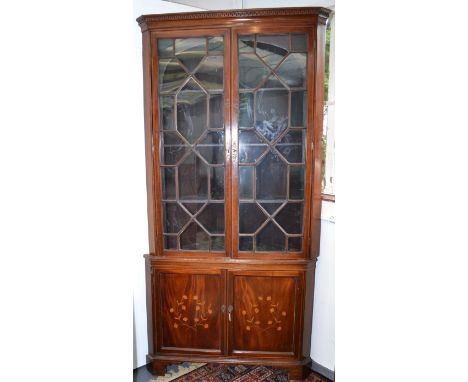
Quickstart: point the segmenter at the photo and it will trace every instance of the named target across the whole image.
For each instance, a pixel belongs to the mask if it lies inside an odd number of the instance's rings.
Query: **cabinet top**
[[[215,19],[231,19],[231,21],[246,21],[245,18],[260,18],[294,16],[300,16],[305,17],[316,16],[319,23],[325,23],[329,16],[331,10],[321,7],[293,7],[291,8],[269,8],[224,10],[193,12],[157,14],[143,15],[137,18],[137,22],[143,30],[159,25],[166,22],[189,21],[203,20],[207,21]]]

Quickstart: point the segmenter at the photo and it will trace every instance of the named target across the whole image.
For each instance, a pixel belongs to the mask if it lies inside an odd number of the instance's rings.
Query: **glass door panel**
[[[168,251],[219,252],[225,251],[225,146],[224,101],[225,78],[224,65],[224,35],[216,36],[209,35],[189,38],[157,38],[158,75],[160,155],[159,162],[160,166],[162,215],[163,249]]]
[[[238,101],[237,132],[238,148],[237,168],[237,199],[238,223],[237,232],[238,250],[241,254],[256,253],[278,253],[299,255],[304,252],[305,206],[305,180],[307,156],[307,103],[308,91],[307,87],[308,55],[308,33],[261,33],[255,34],[239,32],[237,37],[238,73],[237,77]]]

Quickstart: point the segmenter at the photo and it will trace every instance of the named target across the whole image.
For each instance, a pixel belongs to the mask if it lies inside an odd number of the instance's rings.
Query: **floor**
[[[143,366],[133,370],[133,382],[147,382],[154,378],[155,378],[148,370],[146,366]],[[325,377],[332,378],[333,373],[327,369],[322,366],[317,364],[313,365],[313,370],[325,376]]]

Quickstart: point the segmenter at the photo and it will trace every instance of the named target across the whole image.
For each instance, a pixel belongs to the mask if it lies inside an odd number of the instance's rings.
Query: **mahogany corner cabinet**
[[[325,31],[329,10],[322,8],[276,8],[145,15],[137,19],[143,34],[144,107],[149,243],[149,254],[145,255],[146,260],[149,360],[154,374],[163,375],[167,365],[184,361],[268,365],[287,369],[290,379],[304,379],[311,361],[310,354],[315,265],[319,253],[320,231],[322,155],[322,128],[324,89]]]

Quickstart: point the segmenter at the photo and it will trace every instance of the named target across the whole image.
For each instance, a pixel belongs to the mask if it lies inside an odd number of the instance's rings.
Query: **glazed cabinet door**
[[[230,250],[230,231],[225,228],[230,222],[230,153],[226,148],[230,148],[230,109],[229,87],[230,69],[230,42],[228,29],[204,29],[155,32],[152,36],[153,60],[153,117],[154,161],[156,226],[159,254],[190,256],[225,256]]]
[[[303,277],[301,272],[275,271],[234,271],[229,273],[228,279],[229,291],[229,299],[228,312],[231,311],[229,315],[229,350],[231,354],[238,356],[246,356],[253,355],[257,356],[274,357],[296,356],[300,347],[299,343],[301,322]]]
[[[195,271],[170,269],[172,270],[156,270],[153,291],[156,301],[156,307],[157,311],[155,323],[157,328],[156,341],[158,352],[177,353],[182,353],[186,352],[208,354],[222,354],[224,346],[224,324],[225,296],[225,272],[221,270],[199,270]]]
[[[233,29],[233,71],[232,132],[233,162],[233,247],[234,257],[249,258],[302,258],[308,256],[311,193],[313,134],[313,94],[314,30],[306,27],[255,27],[237,28]]]

